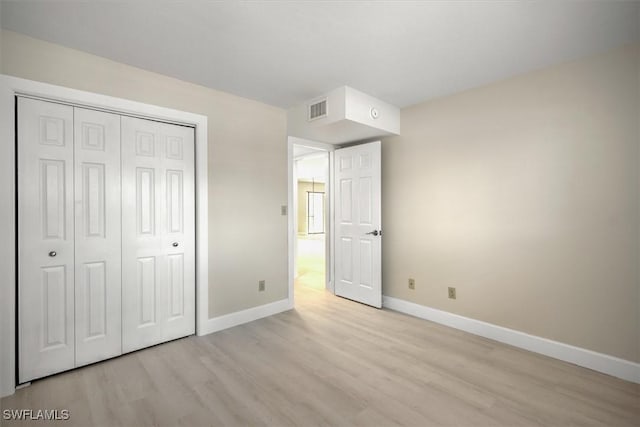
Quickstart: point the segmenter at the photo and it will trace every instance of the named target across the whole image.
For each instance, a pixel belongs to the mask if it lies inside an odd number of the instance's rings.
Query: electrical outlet
[[[264,280],[259,280],[259,284],[258,289],[260,292],[265,291],[266,285],[266,281]]]
[[[408,285],[409,289],[414,290],[415,290],[415,279],[411,278],[409,278],[408,281]]]
[[[448,287],[448,298],[452,299],[456,299],[456,288],[454,287]]]

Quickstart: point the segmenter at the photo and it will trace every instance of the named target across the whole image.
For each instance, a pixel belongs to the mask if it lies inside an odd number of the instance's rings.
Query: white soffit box
[[[400,110],[396,107],[345,85],[323,95],[310,100],[289,110],[287,115],[289,136],[297,137],[322,142],[334,144],[340,144],[400,134]]]

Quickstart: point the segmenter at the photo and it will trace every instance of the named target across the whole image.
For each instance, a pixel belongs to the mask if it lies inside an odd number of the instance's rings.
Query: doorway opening
[[[291,308],[295,306],[296,295],[308,297],[312,300],[319,296],[333,293],[333,276],[334,262],[332,254],[333,246],[333,187],[332,182],[334,145],[293,137],[288,137],[288,179],[289,185],[288,196],[289,214],[288,223],[289,255],[289,301]]]
[[[288,141],[289,191],[288,203],[290,207],[289,224],[289,305],[295,307],[296,294],[303,296],[306,302],[314,303],[318,295],[335,295],[378,308],[382,307],[381,261],[381,141],[339,146],[290,137]]]
[[[329,180],[329,155],[327,151],[299,145],[294,146],[295,191],[296,200],[294,206],[297,225],[295,234],[296,238],[295,251],[295,286],[323,290],[327,288],[327,239]]]

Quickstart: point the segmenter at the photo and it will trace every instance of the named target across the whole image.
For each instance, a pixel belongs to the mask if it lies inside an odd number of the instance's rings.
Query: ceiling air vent
[[[318,119],[327,116],[327,98],[309,105],[308,112],[308,120],[310,121]]]

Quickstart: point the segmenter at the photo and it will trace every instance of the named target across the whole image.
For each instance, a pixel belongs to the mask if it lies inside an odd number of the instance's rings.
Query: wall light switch
[[[281,214],[282,216],[286,216],[287,214],[287,210],[288,210],[286,205],[282,205],[281,208]]]

